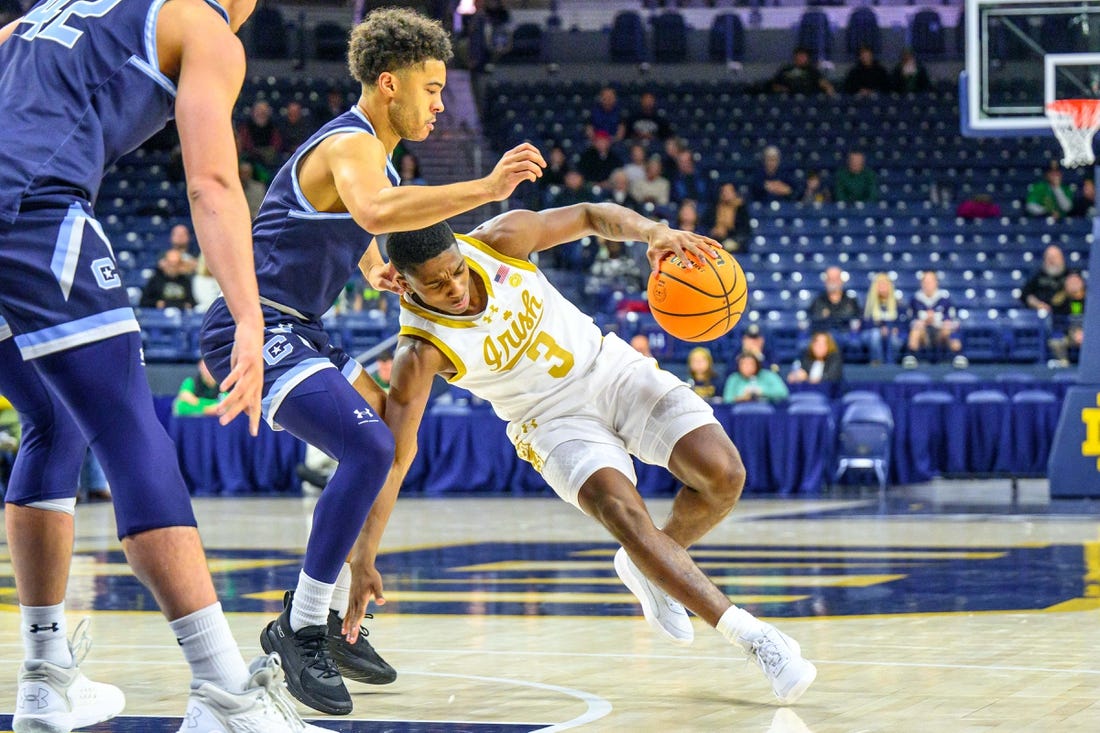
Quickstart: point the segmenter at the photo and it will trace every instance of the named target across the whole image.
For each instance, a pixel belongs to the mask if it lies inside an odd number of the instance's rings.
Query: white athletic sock
[[[720,618],[716,626],[716,630],[731,643],[742,648],[746,648],[745,644],[740,638],[760,628],[761,622],[746,611],[736,606],[731,606]]]
[[[236,693],[244,690],[250,677],[249,672],[230,630],[220,604],[216,603],[170,622],[169,626],[175,634],[184,656],[190,666],[194,680],[210,682],[229,692]]]
[[[327,616],[334,590],[334,584],[320,582],[308,576],[303,570],[300,575],[293,599],[290,617],[291,631],[297,631],[306,626],[327,624]]]
[[[341,620],[345,617],[350,594],[351,572],[351,567],[349,563],[344,563],[338,576],[333,590],[332,597],[329,603],[329,609],[336,612]]]
[[[24,648],[24,655],[27,660],[44,660],[67,668],[72,666],[73,660],[68,644],[66,622],[64,611],[65,604],[63,600],[60,604],[48,606],[20,606],[22,622],[21,631]]]

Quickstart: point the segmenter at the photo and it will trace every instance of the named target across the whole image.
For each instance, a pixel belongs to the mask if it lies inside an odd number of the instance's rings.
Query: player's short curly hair
[[[441,254],[456,244],[455,235],[446,221],[418,230],[390,233],[387,238],[386,247],[390,262],[399,273],[407,274],[429,260]]]
[[[439,21],[432,20],[408,8],[389,7],[372,11],[351,32],[349,44],[348,59],[351,75],[363,85],[372,85],[384,71],[394,72],[433,60],[449,62],[453,56],[450,38]]]

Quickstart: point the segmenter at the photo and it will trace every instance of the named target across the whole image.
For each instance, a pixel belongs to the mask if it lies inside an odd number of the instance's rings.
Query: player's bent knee
[[[640,497],[635,494],[631,497],[615,490],[609,490],[598,485],[592,486],[587,484],[582,489],[581,497],[588,513],[599,522],[624,546],[629,546],[635,543],[638,537],[656,528]]]

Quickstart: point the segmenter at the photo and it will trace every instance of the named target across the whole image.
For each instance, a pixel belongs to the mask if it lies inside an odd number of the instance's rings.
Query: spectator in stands
[[[847,157],[846,166],[838,171],[834,178],[834,188],[836,200],[840,202],[869,202],[878,200],[878,184],[877,175],[871,170],[866,167],[865,155],[860,151],[850,151]]]
[[[210,372],[203,360],[199,359],[196,373],[184,379],[179,388],[172,406],[173,414],[179,417],[208,416],[216,415],[218,407],[224,395],[220,390],[217,381]]]
[[[792,200],[795,192],[794,186],[790,178],[781,168],[781,154],[778,147],[770,145],[763,150],[761,167],[757,170],[752,187],[752,196],[757,202],[780,201]]]
[[[542,254],[552,268],[583,272],[587,270],[593,259],[592,247],[585,247],[579,240],[558,246]],[[587,186],[581,173],[575,170],[566,171],[564,185],[557,192],[550,195],[548,202],[548,207],[560,207],[594,201],[591,186]]]
[[[792,384],[805,383],[812,384],[839,382],[843,380],[843,356],[832,334],[826,331],[816,331],[812,336],[809,344],[802,357],[794,363],[786,381]]]
[[[916,58],[911,50],[905,49],[902,53],[898,63],[893,70],[891,77],[892,89],[900,94],[924,92],[931,90],[931,83],[926,69]]]
[[[837,332],[843,332],[849,330],[858,331],[862,312],[858,300],[845,292],[846,273],[839,266],[829,266],[823,276],[824,290],[813,299],[810,308],[810,320],[815,330],[827,330]]]
[[[1083,341],[1083,323],[1086,295],[1085,282],[1080,273],[1071,272],[1066,275],[1063,289],[1052,298],[1052,335],[1048,343],[1053,357],[1064,367],[1075,361]]]
[[[406,152],[399,158],[399,173],[401,180],[401,185],[427,185],[426,181],[422,176],[418,158],[412,153]]]
[[[157,268],[144,287],[140,302],[140,307],[162,309],[170,307],[185,309],[192,309],[195,303],[192,291],[192,276],[184,271],[179,251],[170,248],[158,262]]]
[[[254,165],[245,159],[239,162],[239,175],[249,209],[250,217],[254,220],[266,194],[267,189],[266,185],[257,180],[254,176]]]
[[[903,339],[901,332],[903,310],[899,306],[893,281],[887,273],[881,272],[875,276],[869,289],[865,303],[863,335],[870,355],[871,364],[876,365],[884,363],[893,364],[897,362]]]
[[[626,126],[627,137],[634,142],[647,145],[655,141],[663,141],[673,135],[672,127],[662,112],[658,109],[656,96],[653,92],[647,91],[641,94],[638,109],[629,119]]]
[[[774,365],[771,365],[766,355],[765,344],[765,337],[759,325],[754,323],[749,325],[742,335],[741,346],[741,352],[746,352],[754,354],[761,363],[763,365],[774,370]]]
[[[699,214],[697,205],[695,201],[691,199],[686,199],[678,205],[676,218],[677,226],[681,230],[699,233],[701,228],[699,222]]]
[[[195,302],[194,311],[198,313],[204,313],[221,294],[221,290],[217,282],[208,269],[204,256],[200,255],[194,276],[192,278],[192,292]]]
[[[512,33],[510,13],[503,0],[484,0],[478,3],[488,25],[489,31],[489,44],[493,60],[496,61],[507,55],[511,49]]]
[[[905,359],[915,358],[915,354],[923,349],[931,348],[942,349],[946,347],[951,353],[960,353],[962,346],[957,334],[958,324],[955,318],[955,310],[948,292],[939,287],[938,277],[934,271],[928,270],[922,274],[920,289],[914,294],[909,307],[909,324],[908,348],[910,355]]]
[[[324,124],[336,117],[343,114],[349,110],[351,105],[348,102],[343,90],[336,87],[331,87],[326,93],[324,102],[318,110],[315,116],[319,124]]]
[[[1074,198],[1073,207],[1068,215],[1076,217],[1095,216],[1097,213],[1095,201],[1095,180],[1091,170],[1088,170],[1086,177],[1083,181],[1081,187],[1076,193]]]
[[[1068,271],[1066,266],[1064,253],[1059,246],[1051,244],[1045,248],[1041,268],[1033,274],[1021,289],[1021,301],[1026,307],[1039,311],[1051,312],[1054,297],[1064,290],[1065,282]]]
[[[628,151],[629,161],[624,165],[622,169],[629,179],[630,183],[641,180],[645,178],[645,168],[647,157],[646,147],[644,145],[635,143],[630,146]]]
[[[642,333],[637,333],[630,340],[630,344],[633,349],[644,356],[650,358],[654,358],[652,353],[648,336]]]
[[[603,186],[607,183],[613,171],[624,165],[622,159],[611,147],[612,143],[610,135],[602,130],[597,130],[593,135],[590,143],[578,160],[577,169],[584,177],[588,183]]]
[[[662,161],[659,155],[652,155],[646,163],[644,180],[633,182],[630,188],[630,192],[634,199],[642,204],[651,203],[658,206],[666,206],[670,199],[670,185],[668,180],[662,176]]]
[[[994,202],[992,197],[988,194],[977,194],[959,203],[956,211],[956,215],[961,218],[970,219],[978,219],[997,218],[1001,216],[1001,208]]]
[[[743,351],[736,359],[737,371],[726,380],[723,392],[723,400],[728,403],[741,402],[757,400],[778,401],[786,399],[789,395],[789,390],[781,378],[771,370],[763,369],[762,364],[755,354]]]
[[[687,356],[688,382],[695,393],[709,402],[721,402],[720,386],[723,382],[715,367],[712,353],[707,347],[694,347]]]
[[[374,380],[384,391],[389,392],[394,356],[391,351],[387,350],[377,356],[375,363],[376,368],[371,375]]]
[[[828,186],[824,184],[820,172],[812,169],[806,173],[805,184],[800,199],[800,203],[805,204],[820,204],[832,202],[832,193]]]
[[[638,203],[630,193],[630,181],[625,171],[621,168],[614,171],[611,175],[606,192],[606,196],[604,200],[635,210],[639,209]]]
[[[248,118],[238,128],[238,147],[243,157],[258,166],[263,166],[268,173],[276,168],[284,151],[283,139],[273,119],[273,111],[271,105],[262,100],[257,100],[252,105]]]
[[[693,151],[685,150],[678,152],[676,170],[670,181],[670,198],[674,201],[680,202],[689,199],[698,202],[710,201],[710,187],[706,176],[697,170]]]
[[[586,285],[586,292],[591,294],[606,290],[620,290],[634,293],[642,291],[644,284],[644,275],[637,261],[629,254],[624,243],[597,238],[597,254],[589,270],[589,275]]]
[[[550,205],[554,207],[565,206],[592,201],[591,188],[587,185],[583,176],[578,170],[569,170],[565,173],[564,184],[559,191],[550,197]]]
[[[1073,207],[1073,193],[1071,188],[1063,183],[1061,170],[1057,161],[1051,161],[1044,174],[1043,180],[1031,184],[1028,189],[1026,198],[1025,207],[1028,213],[1034,216],[1051,217],[1057,219],[1067,215]]]
[[[292,101],[285,107],[285,114],[281,126],[281,132],[285,153],[291,155],[318,129],[299,101]]]
[[[727,251],[741,253],[748,251],[752,237],[752,227],[748,209],[733,182],[724,182],[719,188],[717,197],[711,208],[711,218],[709,230],[709,236],[720,242]]]
[[[678,168],[678,159],[681,152],[688,149],[687,140],[674,136],[666,139],[662,147],[662,175],[671,181],[676,175]]]
[[[554,145],[550,150],[547,159],[548,164],[538,182],[539,189],[544,193],[553,186],[563,186],[565,181],[565,175],[569,168],[567,158],[563,148],[559,145]]]
[[[870,47],[864,46],[859,49],[857,63],[851,68],[846,76],[844,84],[844,90],[847,94],[863,96],[885,93],[890,90],[890,77],[885,67],[878,61]]]
[[[193,274],[197,267],[197,259],[190,251],[192,239],[190,230],[185,224],[177,224],[170,229],[169,242],[170,248],[178,253],[180,257],[180,271],[186,274]]]
[[[586,133],[590,140],[600,131],[607,133],[613,142],[618,142],[622,140],[625,134],[625,124],[623,120],[623,114],[615,90],[609,86],[604,86],[598,93],[595,106],[591,110],[588,124],[586,128]]]
[[[812,55],[810,50],[804,47],[799,47],[794,50],[792,63],[781,67],[770,81],[769,87],[772,92],[779,93],[802,94],[807,95],[822,92],[831,96],[836,93],[833,87],[812,62]]]

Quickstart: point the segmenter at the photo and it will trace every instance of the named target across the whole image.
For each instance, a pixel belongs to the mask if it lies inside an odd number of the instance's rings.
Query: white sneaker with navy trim
[[[815,666],[801,656],[799,645],[792,639],[769,624],[760,621],[758,630],[742,635],[739,639],[749,656],[763,671],[770,681],[776,698],[783,704],[791,704],[798,700],[814,681],[817,673]]]

